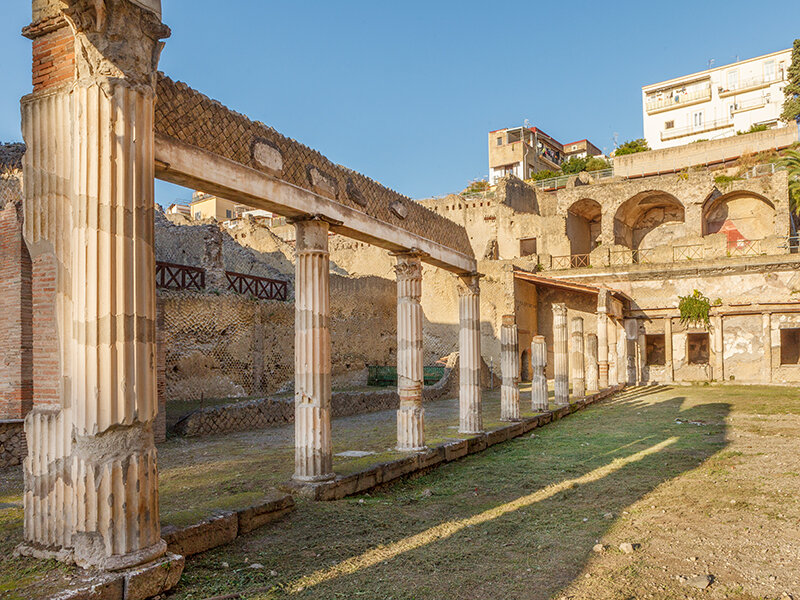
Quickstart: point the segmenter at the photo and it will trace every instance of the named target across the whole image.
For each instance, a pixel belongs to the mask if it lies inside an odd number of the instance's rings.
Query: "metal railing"
[[[702,89],[689,93],[672,93],[668,96],[646,102],[646,110],[648,113],[659,110],[673,107],[692,102],[706,100],[710,99],[712,95],[711,87],[710,83]]]
[[[156,286],[160,288],[182,290],[201,290],[205,288],[205,269],[173,263],[161,262],[156,262]]]
[[[694,125],[686,127],[669,129],[661,132],[661,140],[666,140],[689,135],[702,133],[728,127],[733,127],[733,121],[728,118],[719,119],[705,122],[699,125]]]
[[[654,249],[648,248],[646,249],[625,249],[611,250],[609,253],[609,262],[610,266],[615,266],[629,264],[653,264]]]
[[[754,256],[762,254],[761,240],[756,240],[740,239],[738,240],[728,240],[727,247],[727,252],[728,256]]]
[[[749,79],[739,82],[733,86],[722,88],[719,95],[723,96],[749,89],[756,88],[769,85],[783,80],[782,76],[777,73],[771,77],[765,77],[763,76]]]
[[[681,245],[673,247],[673,261],[694,260],[698,260],[704,258],[704,246],[701,244],[694,244],[690,245]]]
[[[259,299],[266,300],[286,300],[288,297],[288,282],[239,273],[226,271],[226,275],[228,283],[228,290],[236,292],[240,294],[248,294]]]
[[[548,179],[528,181],[533,186],[543,191],[551,191],[565,187],[570,178],[578,175],[576,174],[567,174]],[[604,179],[610,178],[614,176],[614,167],[606,169],[587,172],[594,182]]]
[[[560,270],[574,268],[590,267],[590,254],[570,254],[572,255],[554,256],[551,257],[551,269],[556,270]]]

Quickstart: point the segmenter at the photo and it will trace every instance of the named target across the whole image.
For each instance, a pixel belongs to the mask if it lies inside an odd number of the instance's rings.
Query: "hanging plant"
[[[691,295],[685,296],[679,296],[679,302],[680,320],[681,324],[685,326],[700,325],[707,328],[710,322],[709,314],[710,308],[710,302],[708,298],[702,294],[699,290],[695,289]]]

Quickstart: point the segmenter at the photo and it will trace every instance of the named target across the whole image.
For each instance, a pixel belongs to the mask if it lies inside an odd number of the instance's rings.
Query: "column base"
[[[91,542],[83,543],[80,532],[72,536],[75,547],[74,554],[74,561],[77,566],[84,568],[95,568],[106,571],[116,571],[130,568],[154,561],[166,554],[167,546],[166,541],[162,539],[151,546],[123,555],[98,556],[96,546]]]
[[[313,483],[329,481],[335,479],[336,475],[333,471],[332,473],[328,473],[320,475],[293,475],[292,480],[303,483]]]
[[[459,429],[458,432],[459,434],[470,435],[477,435],[485,433],[485,431],[481,429],[482,430],[477,430],[471,431]]]
[[[396,451],[412,453],[416,453],[423,452],[428,450],[428,446],[408,447],[402,447],[398,445],[395,448]]]

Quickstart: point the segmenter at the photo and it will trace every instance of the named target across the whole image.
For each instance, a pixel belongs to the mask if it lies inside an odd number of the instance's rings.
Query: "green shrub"
[[[649,151],[650,149],[645,139],[640,138],[634,140],[626,141],[616,149],[615,156],[619,156],[641,152]]]
[[[679,301],[680,321],[683,326],[701,325],[708,328],[710,321],[709,313],[710,309],[710,300],[698,290],[694,288],[693,294],[686,296],[679,296]]]

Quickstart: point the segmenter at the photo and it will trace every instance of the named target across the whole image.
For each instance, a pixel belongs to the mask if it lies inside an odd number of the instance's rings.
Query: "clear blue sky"
[[[642,136],[640,86],[707,68],[709,58],[719,65],[789,47],[800,32],[795,18],[770,6],[737,0],[715,2],[681,1],[646,3],[636,1],[540,3],[536,2],[410,1],[401,2],[361,1],[163,0],[165,22],[173,29],[159,64],[162,70],[236,110],[318,150],[336,162],[344,164],[414,198],[457,191],[473,179],[487,176],[487,131],[522,124],[525,118],[564,143],[585,138],[610,152],[616,132],[620,142]],[[20,140],[19,97],[30,91],[30,42],[20,36],[20,29],[31,21],[29,0],[3,0],[0,36],[0,141]],[[157,202],[166,204],[190,192],[165,184],[157,184]]]

